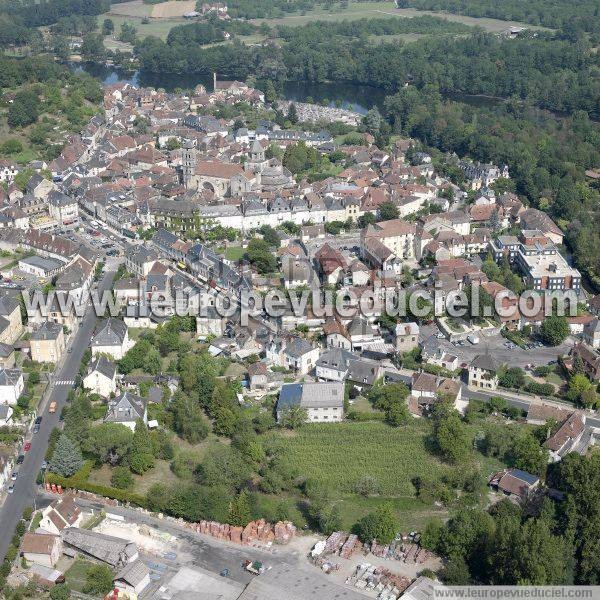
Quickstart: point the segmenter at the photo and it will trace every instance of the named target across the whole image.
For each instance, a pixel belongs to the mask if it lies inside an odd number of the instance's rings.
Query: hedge
[[[47,483],[59,485],[66,489],[72,488],[110,498],[123,502],[128,502],[143,507],[147,506],[146,498],[136,493],[107,486],[91,483],[77,476],[80,471],[73,476],[68,478],[52,473],[48,473],[46,477]]]

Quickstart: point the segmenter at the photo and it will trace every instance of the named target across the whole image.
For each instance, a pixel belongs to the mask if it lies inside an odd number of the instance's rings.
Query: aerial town
[[[495,520],[494,506],[545,506],[565,500],[558,476],[561,460],[590,455],[600,437],[597,386],[600,375],[600,296],[590,294],[564,246],[564,230],[544,211],[528,206],[513,190],[507,165],[484,164],[450,153],[433,157],[418,140],[395,135],[383,150],[363,123],[376,116],[313,103],[267,102],[263,92],[239,81],[224,81],[215,74],[212,86],[173,93],[121,83],[104,86],[102,108],[51,162],[32,161],[24,189],[15,183],[23,166],[7,160],[0,163],[0,467],[3,575],[12,588],[39,590],[31,597],[178,600],[192,598],[253,599],[365,598],[423,600],[441,580],[459,582],[455,555],[443,549],[453,542],[453,510],[460,505],[485,507]],[[477,289],[482,305],[512,310],[454,316],[443,309],[457,293]],[[401,315],[360,308],[358,298],[380,299],[399,291],[416,303]],[[244,318],[245,298],[266,299],[273,290],[284,300],[277,314],[256,306]],[[343,310],[319,311],[315,298],[355,298]],[[553,302],[563,292],[573,298],[567,315],[555,314]],[[541,301],[530,310],[519,301],[533,291]],[[100,312],[92,295],[108,298],[110,312]],[[299,311],[293,300],[304,292],[312,297]],[[237,310],[220,311],[225,300]]]

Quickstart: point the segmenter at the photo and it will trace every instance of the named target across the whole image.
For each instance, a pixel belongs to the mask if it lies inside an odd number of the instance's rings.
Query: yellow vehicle
[[[57,406],[57,405],[56,401],[52,401],[49,406],[48,412],[52,414],[56,412]]]

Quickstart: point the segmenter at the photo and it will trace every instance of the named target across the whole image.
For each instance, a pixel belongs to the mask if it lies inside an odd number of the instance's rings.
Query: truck
[[[56,401],[52,401],[49,406],[48,412],[52,414],[56,412],[57,406],[57,405]]]

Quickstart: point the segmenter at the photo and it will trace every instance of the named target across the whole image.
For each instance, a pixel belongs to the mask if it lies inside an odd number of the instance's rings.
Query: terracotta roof
[[[21,544],[21,550],[25,553],[50,555],[59,536],[48,534],[43,534],[28,532],[26,532],[23,537]]]

